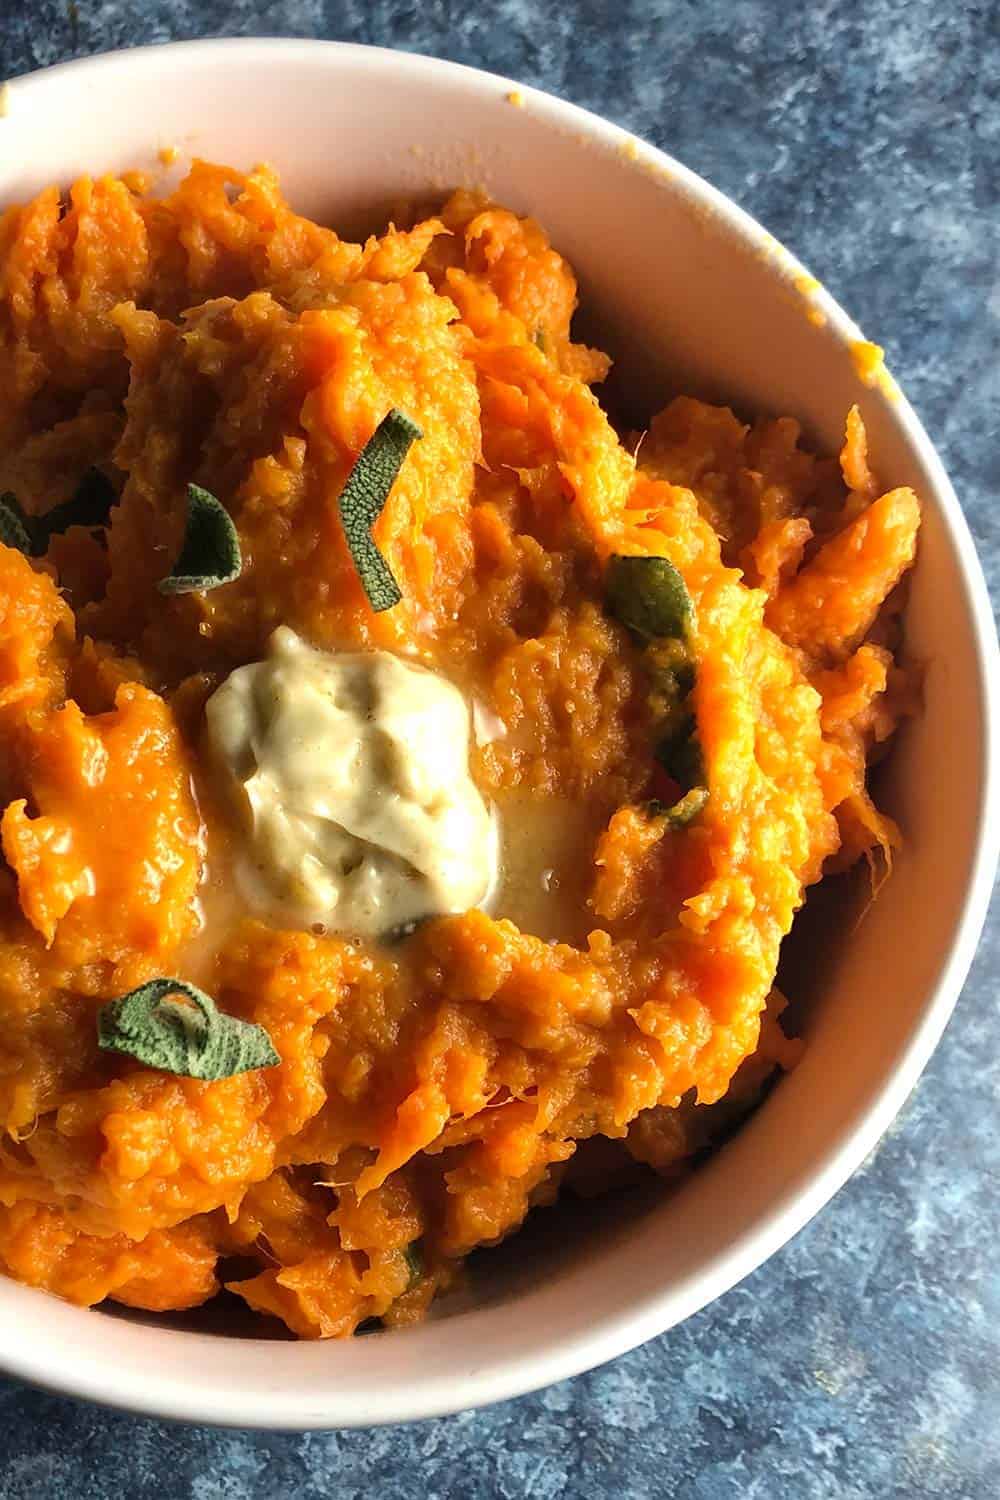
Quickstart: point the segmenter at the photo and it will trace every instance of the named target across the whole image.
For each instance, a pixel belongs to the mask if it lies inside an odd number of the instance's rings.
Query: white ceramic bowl
[[[617,1221],[609,1208],[591,1204],[592,1232],[558,1236],[562,1248],[503,1249],[504,1270],[478,1276],[470,1305],[413,1330],[343,1342],[277,1343],[174,1330],[70,1306],[0,1278],[0,1361],[10,1373],[74,1394],[168,1417],[248,1426],[301,1428],[379,1423],[440,1414],[521,1393],[603,1362],[677,1323],[732,1286],[796,1233],[864,1159],[904,1101],[938,1040],[970,963],[988,901],[997,854],[997,643],[985,585],[960,507],[931,445],[906,401],[862,383],[849,350],[860,331],[825,294],[800,291],[802,270],[756,223],[684,167],[582,110],[495,77],[417,56],[319,42],[252,40],[187,44],[116,54],[56,68],[13,83],[0,132],[0,205],[88,171],[150,166],[163,145],[245,166],[266,158],[278,167],[294,206],[339,228],[373,227],[400,197],[480,183],[511,207],[537,215],[577,269],[588,317],[647,410],[673,389],[719,393],[746,410],[798,414],[818,444],[835,451],[849,404],[860,403],[884,482],[914,485],[926,505],[907,628],[910,653],[928,663],[925,713],[901,735],[884,791],[908,838],[892,879],[862,926],[823,964],[803,1062],[734,1140],[675,1194]]]

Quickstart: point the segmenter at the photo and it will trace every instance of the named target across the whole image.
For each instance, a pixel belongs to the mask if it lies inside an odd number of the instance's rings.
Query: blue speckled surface
[[[0,1499],[314,1500],[357,1497],[675,1497],[696,1500],[989,1500],[1000,1493],[1000,1051],[996,981],[1000,936],[997,911],[949,1031],[905,1112],[874,1157],[810,1227],[747,1282],[685,1325],[604,1369],[493,1410],[408,1427],[342,1435],[266,1436],[181,1428],[110,1414],[0,1382]],[[998,598],[1000,582],[1000,16],[995,2],[942,4],[939,0],[614,0],[562,0],[543,27],[534,0],[481,4],[434,0],[289,0],[278,10],[260,0],[80,0],[78,4],[0,0],[0,77],[108,47],[210,34],[298,34],[395,45],[494,68],[587,105],[670,150],[748,208],[798,253],[880,342],[949,464]]]

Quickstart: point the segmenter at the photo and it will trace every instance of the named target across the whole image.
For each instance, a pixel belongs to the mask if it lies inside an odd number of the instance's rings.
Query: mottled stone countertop
[[[437,1497],[690,1497],[694,1500],[991,1500],[1000,1493],[1000,1044],[997,989],[1000,913],[995,914],[949,1031],[909,1104],[873,1157],[814,1223],[754,1276],[681,1327],[596,1372],[492,1409],[410,1427],[340,1434],[262,1436],[178,1427],[112,1414],[0,1381],[0,1500],[320,1500],[324,1496]],[[486,66],[586,105],[671,151],[746,207],[797,252],[879,342],[943,454],[966,510],[997,599],[1000,582],[1000,30],[996,0],[811,0],[566,0],[548,7],[521,0],[286,0],[282,7],[246,0],[0,0],[0,79],[74,56],[139,43],[217,34],[286,34],[380,43]]]

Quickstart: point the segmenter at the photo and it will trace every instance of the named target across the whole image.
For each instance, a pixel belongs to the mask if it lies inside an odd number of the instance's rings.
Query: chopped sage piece
[[[211,1081],[278,1064],[281,1060],[264,1028],[219,1011],[210,997],[194,986],[172,978],[157,978],[104,1005],[98,1015],[98,1044],[104,1050],[124,1054],[147,1066],[181,1076]]]
[[[235,525],[226,509],[214,495],[197,485],[188,484],[188,510],[184,537],[180,553],[170,573],[158,582],[159,592],[169,595],[208,591],[236,580],[241,572],[242,562],[239,540]]]
[[[708,800],[708,789],[702,785],[693,788],[671,806],[654,798],[645,804],[648,816],[652,818],[667,817],[669,827],[677,829],[687,827],[704,809]]]
[[[379,613],[396,606],[402,596],[397,582],[371,535],[371,529],[381,513],[412,443],[423,435],[420,427],[400,410],[392,408],[379,424],[358,457],[340,495],[339,510],[346,540],[360,581],[373,611]]]
[[[117,500],[117,494],[110,480],[98,468],[91,468],[84,475],[71,499],[38,516],[29,516],[24,512],[15,495],[9,492],[0,497],[0,540],[30,556],[43,556],[53,535],[62,534],[72,527],[101,528],[107,525],[111,511]]]
[[[689,698],[695,683],[695,670],[689,643],[694,614],[692,601],[680,572],[664,557],[614,555],[609,562],[606,581],[608,603],[612,612],[642,643],[642,660],[650,685],[649,704],[658,738],[654,756],[681,790],[681,798],[672,805],[656,799],[645,804],[649,817],[665,817],[670,827],[683,828],[702,812],[708,800],[704,763],[698,738],[696,720],[690,709]]]
[[[16,549],[28,556],[36,555],[34,546],[32,518],[26,516],[13,493],[7,492],[0,496],[0,540],[5,545]]]
[[[373,1316],[365,1319],[356,1326],[354,1332],[356,1336],[369,1336],[384,1331],[385,1326],[382,1318]]]
[[[662,738],[655,751],[656,759],[685,792],[704,782],[705,778],[703,758],[696,735],[696,720],[689,712]]]
[[[424,1274],[425,1267],[423,1251],[419,1240],[410,1243],[404,1249],[404,1254],[410,1273],[410,1278],[407,1290],[411,1289],[417,1284]]]
[[[650,641],[665,637],[686,639],[693,619],[692,601],[680,572],[665,557],[613,555],[608,563],[606,581],[607,596],[612,613],[641,639]]]

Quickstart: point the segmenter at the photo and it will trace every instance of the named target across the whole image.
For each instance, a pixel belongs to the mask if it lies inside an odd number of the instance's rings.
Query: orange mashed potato
[[[808,885],[864,855],[889,854],[898,834],[866,792],[866,764],[908,706],[907,680],[894,662],[899,580],[913,559],[920,508],[910,489],[879,493],[856,410],[838,464],[804,452],[795,420],[741,421],[730,410],[677,398],[638,437],[618,435],[592,391],[609,360],[571,341],[575,277],[535,223],[460,191],[434,217],[356,245],[289,210],[269,169],[246,175],[200,162],[166,199],[107,176],[48,191],[0,217],[0,485],[31,516],[66,501],[95,465],[120,496],[105,534],[74,527],[34,560],[0,545],[0,1269],[83,1305],[109,1299],[158,1312],[200,1305],[225,1286],[302,1337],[344,1336],[372,1317],[391,1325],[418,1320],[474,1247],[496,1243],[555,1192],[580,1144],[604,1136],[667,1173],[704,1146],[711,1106],[788,1059],[773,983],[781,944]],[[233,668],[258,658],[282,622],[320,648],[404,651],[458,684],[503,727],[473,750],[474,778],[501,816],[530,829],[534,809],[578,830],[576,931],[538,933],[479,910],[431,920],[394,946],[251,919],[230,890],[231,828],[199,751],[205,699]],[[650,692],[638,644],[605,609],[603,570],[612,553],[665,555],[681,573],[693,602],[694,711],[710,798],[687,828],[672,830],[643,806],[664,791],[652,750]],[[105,1002],[163,973],[202,984],[224,1011],[267,1027],[281,1064],[210,1083],[161,1072],[98,1050],[95,1017]],[[373,615],[345,544],[336,501],[357,455],[391,406],[422,426],[374,533],[404,593],[396,608]],[[180,546],[189,481],[219,496],[237,524],[244,566],[239,580],[210,592],[167,598],[155,588]]]

